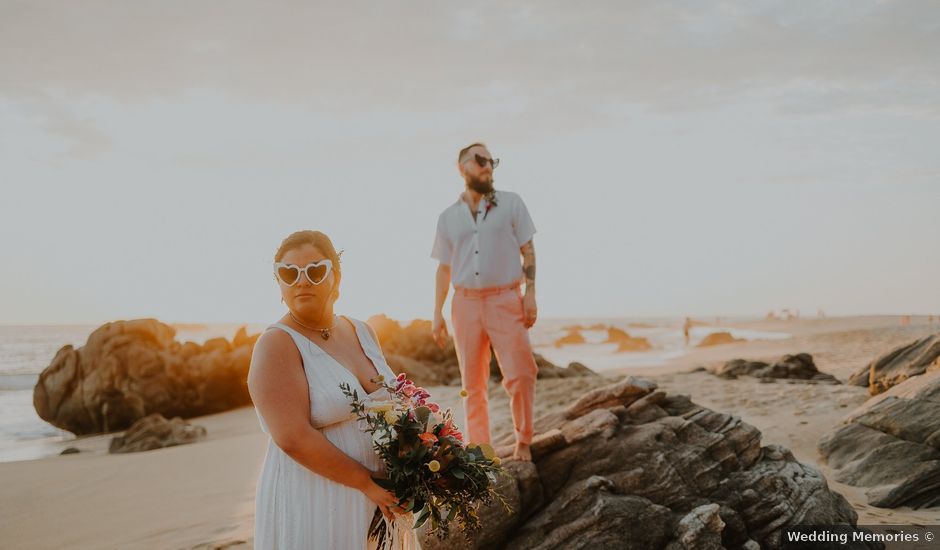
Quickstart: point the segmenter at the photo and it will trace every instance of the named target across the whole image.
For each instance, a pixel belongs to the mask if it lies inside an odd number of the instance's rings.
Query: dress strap
[[[286,332],[293,337],[294,336],[298,336],[299,334],[297,331],[286,325],[282,323],[274,323],[266,327],[265,332],[274,328],[278,328]]]
[[[352,321],[356,330],[359,334],[360,341],[367,356],[375,366],[379,374],[389,379],[395,377],[394,373],[388,365],[377,341],[373,336],[366,323],[358,319],[348,318]]]
[[[298,351],[301,355],[301,357],[305,357],[304,349],[311,349],[310,345],[311,341],[294,329],[282,323],[275,323],[268,326],[264,331],[266,332],[272,329],[279,329],[287,333],[292,339]]]

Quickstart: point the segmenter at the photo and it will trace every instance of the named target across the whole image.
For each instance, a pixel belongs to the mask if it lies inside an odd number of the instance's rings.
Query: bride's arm
[[[331,443],[325,436],[310,424],[310,403],[307,380],[304,373],[301,357],[288,334],[276,329],[262,333],[254,349],[248,377],[248,386],[252,401],[263,417],[273,440],[284,452],[301,465],[326,478],[361,491],[377,504],[391,520],[390,508],[396,506],[397,500],[393,494],[377,485],[371,478],[372,472]]]

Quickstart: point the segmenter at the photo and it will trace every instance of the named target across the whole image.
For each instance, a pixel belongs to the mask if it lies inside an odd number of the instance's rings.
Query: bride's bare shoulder
[[[266,369],[287,366],[291,366],[300,362],[301,358],[291,335],[283,330],[272,328],[263,332],[256,342],[252,353],[251,370],[255,370],[262,367]]]

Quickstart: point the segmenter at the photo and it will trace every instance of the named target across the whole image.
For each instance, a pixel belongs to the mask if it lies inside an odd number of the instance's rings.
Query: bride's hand
[[[387,520],[394,521],[394,513],[402,513],[402,509],[398,505],[398,500],[394,493],[385,489],[370,479],[366,487],[362,492],[377,505]]]

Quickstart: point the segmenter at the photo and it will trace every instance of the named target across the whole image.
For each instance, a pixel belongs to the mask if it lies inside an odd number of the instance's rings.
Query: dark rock
[[[60,452],[60,455],[79,454],[80,452],[79,448],[73,447],[69,447]]]
[[[631,376],[621,382],[592,390],[586,393],[574,403],[566,408],[563,413],[565,419],[575,419],[585,415],[592,410],[600,408],[605,409],[618,406],[627,406],[656,389],[657,385],[651,381]]]
[[[750,361],[742,359],[735,359],[725,363],[724,365],[716,370],[713,374],[720,375],[727,375],[736,377],[742,375],[752,375],[752,373],[761,371],[769,366],[768,363],[757,361]]]
[[[854,385],[869,388],[870,395],[876,395],[885,391],[911,377],[922,374],[932,367],[940,369],[940,334],[935,334],[900,346],[879,357],[850,377],[848,383]]]
[[[780,379],[813,383],[834,384],[842,383],[833,376],[819,371],[815,365],[812,356],[806,352],[794,355],[786,355],[774,364],[770,364],[759,361],[750,361],[742,359],[736,359],[729,361],[712,373],[719,377],[727,379],[734,379],[740,376],[749,376],[757,378],[762,382],[770,382]]]
[[[912,377],[868,401],[849,415],[819,441],[818,448],[821,455],[836,472],[836,480],[853,486],[868,487],[869,503],[875,506],[890,508],[905,506],[920,508],[940,505],[940,425],[937,421],[940,416],[940,370],[932,370],[921,375]]]
[[[568,365],[567,369],[571,372],[570,376],[601,376],[586,366],[581,363],[577,362],[573,362]]]
[[[152,414],[135,422],[122,436],[112,438],[108,453],[125,453],[145,451],[195,442],[206,437],[206,430],[201,426],[189,424],[178,417],[168,420],[159,414]]]
[[[421,539],[425,550],[476,548],[544,549],[573,548],[699,549],[704,548],[781,548],[781,529],[790,525],[855,524],[858,516],[844,498],[831,491],[819,470],[798,462],[787,449],[773,445],[761,447],[761,432],[736,417],[702,408],[683,396],[668,396],[649,381],[634,378],[591,392],[565,410],[538,418],[535,423],[538,435],[533,442],[533,463],[506,462],[509,475],[515,482],[500,481],[499,490],[513,505],[510,513],[497,503],[480,509],[485,527],[468,541],[455,529],[446,540]]]
[[[534,356],[539,369],[538,378],[542,379],[555,378],[565,378],[589,376],[599,376],[598,374],[579,362],[572,362],[566,367],[556,366],[539,354],[535,353]],[[499,369],[498,364],[494,358],[491,362],[491,378],[498,380],[502,380],[502,375]]]
[[[721,507],[717,504],[712,503],[697,507],[684,516],[679,522],[675,540],[667,546],[667,550],[682,550],[686,549],[707,550],[723,550],[721,535],[725,525],[719,513]]]
[[[154,319],[109,322],[95,330],[82,348],[63,347],[40,376],[34,391],[34,407],[41,418],[60,428],[79,434],[99,433],[125,429],[138,420],[153,413],[186,418],[219,412],[250,404],[246,381],[253,346],[257,336],[250,337],[242,330],[237,336],[238,346],[223,339],[212,339],[202,346],[191,343],[181,344],[174,339],[175,329]]]

